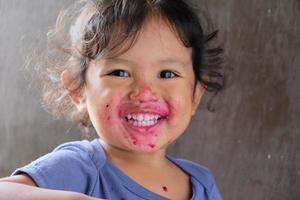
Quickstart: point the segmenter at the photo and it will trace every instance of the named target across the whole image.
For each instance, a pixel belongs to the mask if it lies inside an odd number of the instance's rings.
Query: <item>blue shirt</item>
[[[143,200],[165,200],[167,199],[145,188],[126,175],[107,159],[103,148],[99,140],[96,139],[90,142],[86,140],[66,143],[59,146],[52,152],[34,161],[28,165],[16,170],[13,175],[24,173],[28,174],[36,183],[39,187],[51,189],[71,191],[82,193],[90,196],[112,200]],[[179,159],[175,159],[167,156],[168,159],[179,167],[189,175],[191,180],[193,193],[192,200],[222,200],[212,174],[205,168],[197,164],[190,161]]]

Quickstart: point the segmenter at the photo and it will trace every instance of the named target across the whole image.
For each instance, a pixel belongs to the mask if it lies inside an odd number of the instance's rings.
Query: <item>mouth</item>
[[[138,135],[142,133],[144,135],[158,134],[160,128],[168,118],[170,112],[167,104],[163,103],[152,102],[136,104],[131,102],[127,103],[127,102],[120,106],[119,111],[119,115],[123,124],[125,128],[129,133]]]
[[[147,128],[152,127],[156,125],[161,121],[166,118],[166,117],[156,113],[133,113],[126,115],[124,118],[126,122],[132,126],[136,127],[140,127]]]

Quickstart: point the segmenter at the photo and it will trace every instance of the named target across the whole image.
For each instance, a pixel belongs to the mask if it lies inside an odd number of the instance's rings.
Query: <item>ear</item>
[[[196,112],[200,102],[205,92],[205,88],[198,82],[197,82],[195,87],[193,96],[192,109],[192,116],[195,115]]]
[[[78,83],[76,86],[76,83],[73,78],[74,76],[74,75],[69,69],[65,70],[61,73],[61,80],[64,87],[65,88],[69,91],[69,96],[72,102],[77,108],[79,112],[83,112],[82,113],[87,111],[86,100],[85,90],[84,87],[80,88],[77,89],[78,85]]]

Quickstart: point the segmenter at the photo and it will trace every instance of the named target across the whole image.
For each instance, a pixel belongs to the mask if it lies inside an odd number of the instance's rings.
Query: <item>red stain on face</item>
[[[168,191],[168,188],[165,186],[162,187],[165,193],[166,192]]]
[[[137,145],[138,141],[136,140],[134,140],[133,143],[135,145]]]
[[[145,102],[133,101],[121,101],[117,106],[117,111],[119,118],[119,122],[121,122],[124,138],[131,138],[130,143],[136,147],[133,148],[138,149],[145,151],[150,151],[158,147],[157,141],[163,133],[162,129],[165,125],[167,121],[167,118],[170,112],[169,108],[167,103],[163,101],[149,101]],[[136,117],[141,114],[149,116],[160,115],[159,120],[154,124],[143,127],[136,124],[138,120],[132,118],[133,114]]]
[[[109,123],[111,118],[110,116],[106,116],[108,117],[106,118]],[[106,109],[109,109],[109,106],[111,105],[107,104],[106,107]],[[108,112],[108,111],[107,110],[107,112]]]
[[[151,101],[156,101],[158,100],[157,96],[153,93],[152,89],[148,86],[144,86],[140,88],[138,92],[131,95],[131,99],[132,99],[144,102]]]
[[[86,86],[87,105],[90,118],[98,134],[102,138],[105,143],[113,144],[116,147],[126,150],[131,150],[137,152],[150,152],[164,148],[168,141],[174,140],[180,136],[188,126],[190,120],[193,103],[192,94],[192,83],[194,83],[194,75],[191,57],[192,53],[191,49],[184,46],[167,22],[159,18],[143,24],[143,30],[133,45],[121,54],[112,59],[108,59],[104,58],[91,61],[91,66],[87,69],[86,76]],[[157,77],[158,65],[160,70],[168,68],[169,62],[161,62],[172,58],[172,70],[176,70],[185,75],[178,79],[175,78],[166,80],[162,77]],[[117,77],[107,75],[108,66],[115,68],[121,65],[127,67],[135,77]],[[139,115],[161,116],[148,124],[140,126],[137,119],[132,118],[133,114],[136,118]],[[104,75],[99,77],[99,73]],[[130,63],[126,62],[130,59]]]

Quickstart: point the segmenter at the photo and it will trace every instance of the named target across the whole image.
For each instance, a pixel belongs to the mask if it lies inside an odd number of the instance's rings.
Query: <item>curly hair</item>
[[[40,79],[42,90],[42,104],[47,111],[57,117],[64,116],[89,132],[93,127],[90,121],[87,113],[80,113],[71,101],[69,94],[76,92],[84,86],[85,82],[85,73],[91,60],[98,59],[112,53],[122,53],[120,50],[124,51],[124,44],[127,50],[134,44],[145,21],[150,17],[156,16],[165,20],[179,37],[185,47],[192,49],[192,63],[196,82],[200,82],[207,91],[216,93],[224,87],[224,75],[222,72],[222,60],[223,50],[220,46],[210,44],[217,36],[218,31],[213,29],[212,23],[210,21],[204,10],[183,0],[81,0],[76,2],[73,6],[61,11],[57,19],[56,26],[48,32],[48,48],[40,57],[38,64],[34,67]],[[72,75],[72,80],[68,87],[64,87],[60,77],[64,70],[69,70]]]

